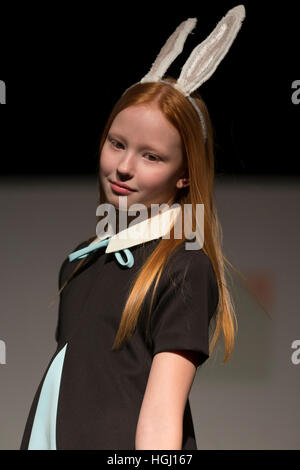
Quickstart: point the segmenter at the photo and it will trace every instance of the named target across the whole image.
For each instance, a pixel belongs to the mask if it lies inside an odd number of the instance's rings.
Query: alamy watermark
[[[116,229],[117,215],[119,224],[118,239],[123,240],[131,239],[141,240],[151,240],[157,236],[166,239],[170,239],[170,226],[174,224],[174,238],[177,239],[195,240],[185,243],[186,250],[198,250],[203,247],[204,239],[204,204],[196,204],[195,212],[196,230],[192,230],[192,204],[184,204],[182,212],[181,204],[175,203],[170,206],[166,203],[158,204],[151,204],[151,208],[148,208],[143,204],[139,203],[132,204],[127,208],[127,196],[119,198],[118,216],[116,208],[113,204],[108,203],[100,204],[97,208],[96,215],[101,216],[105,216],[97,223],[96,232],[98,238],[110,237],[116,234]],[[127,215],[134,216],[138,213],[140,214],[127,225]],[[130,231],[125,230],[130,227]],[[149,209],[151,214],[149,216]],[[184,232],[182,234],[182,227]]]
[[[295,350],[292,354],[291,356],[291,360],[294,365],[296,365],[300,364],[300,340],[294,340],[291,345],[291,348]]]
[[[292,89],[295,89],[291,96],[291,100],[294,105],[296,105],[300,104],[300,80],[294,80],[292,83]]]
[[[2,340],[0,340],[0,365],[2,364],[6,364],[6,345],[4,341]]]
[[[6,86],[4,81],[0,80],[0,104],[6,104]]]

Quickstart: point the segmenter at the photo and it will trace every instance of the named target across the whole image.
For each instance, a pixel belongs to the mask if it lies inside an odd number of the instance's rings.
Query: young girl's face
[[[184,164],[181,145],[181,139],[177,129],[170,124],[160,110],[152,105],[135,105],[122,110],[115,118],[110,128],[100,156],[100,180],[106,196],[107,202],[112,204],[117,208],[119,204],[119,198],[127,197],[127,208],[132,204],[139,203],[144,204],[148,209],[153,204],[169,203],[170,199],[175,196],[177,188],[181,188],[188,184],[184,170]],[[126,184],[131,190],[126,193],[119,190],[112,184],[113,182]]]

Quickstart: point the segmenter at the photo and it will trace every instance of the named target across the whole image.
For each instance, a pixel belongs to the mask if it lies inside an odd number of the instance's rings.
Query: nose
[[[121,157],[118,165],[117,166],[117,172],[120,174],[129,175],[133,175],[134,171],[134,167],[135,163],[134,158],[134,154],[129,152],[125,152]]]

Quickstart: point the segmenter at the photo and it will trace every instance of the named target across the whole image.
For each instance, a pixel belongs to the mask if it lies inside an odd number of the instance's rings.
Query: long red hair
[[[228,361],[232,354],[234,347],[237,324],[234,305],[227,284],[225,276],[226,263],[237,271],[224,255],[222,249],[222,233],[216,209],[214,189],[214,131],[207,108],[198,91],[191,94],[203,114],[207,131],[207,139],[205,143],[200,120],[196,110],[183,94],[172,86],[159,82],[139,83],[131,87],[117,102],[114,106],[107,121],[102,134],[99,147],[99,161],[104,143],[113,121],[119,112],[132,105],[156,105],[167,119],[178,131],[182,140],[182,147],[190,185],[182,189],[178,189],[172,202],[180,203],[183,211],[184,204],[190,204],[192,208],[192,218],[193,230],[196,226],[196,204],[204,204],[204,243],[202,249],[212,262],[218,285],[219,295],[219,302],[213,317],[215,325],[214,334],[209,345],[211,355],[221,332],[223,333],[225,348],[225,354],[224,363]],[[113,346],[113,350],[119,349],[135,330],[144,300],[154,281],[155,283],[151,299],[150,314],[152,307],[157,285],[167,261],[179,244],[183,243],[185,239],[174,238],[174,229],[170,233],[170,238],[161,240],[141,268],[132,283]],[[99,169],[99,204],[105,203],[106,199],[101,183]],[[78,264],[70,277],[60,289],[59,294],[84,261],[84,257]],[[169,76],[164,79],[170,82],[176,81],[173,77]]]

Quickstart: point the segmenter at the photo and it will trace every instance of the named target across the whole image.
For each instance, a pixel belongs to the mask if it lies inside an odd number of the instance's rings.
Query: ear
[[[188,177],[183,177],[179,179],[178,178],[176,185],[177,188],[179,189],[189,186],[190,182],[190,181]]]
[[[243,5],[238,5],[227,12],[207,38],[197,46],[194,49],[182,68],[179,78],[174,86],[183,91],[186,96],[191,94],[194,90],[200,87],[203,83],[209,79],[227,53],[239,31],[245,16],[245,9]]]
[[[188,35],[195,27],[197,22],[197,18],[190,18],[181,23],[172,34],[162,48],[160,52],[156,58],[150,70],[140,81],[140,83],[157,81],[161,79],[170,66],[171,64],[182,51],[183,47]]]

